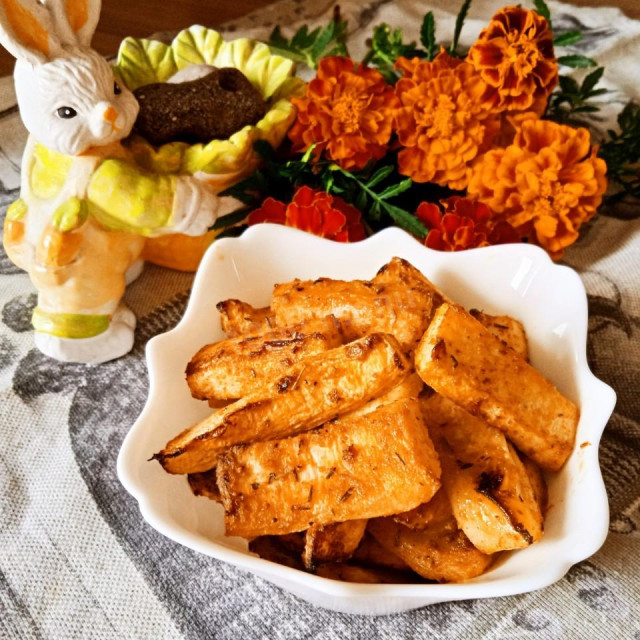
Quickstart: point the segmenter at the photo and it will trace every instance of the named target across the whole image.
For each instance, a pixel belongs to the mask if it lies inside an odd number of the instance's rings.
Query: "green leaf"
[[[305,49],[313,45],[315,39],[320,31],[320,27],[309,33],[307,25],[305,24],[295,33],[291,41],[291,45],[293,49]]]
[[[600,67],[586,76],[583,81],[580,90],[582,94],[589,94],[594,88],[598,83],[602,77],[604,72],[604,67]],[[606,89],[600,91],[606,92]]]
[[[573,68],[580,68],[597,67],[597,63],[592,59],[582,55],[578,54],[571,54],[573,55],[562,56],[556,59],[559,64]]]
[[[268,39],[269,44],[275,47],[283,47],[287,46],[287,40],[283,37],[279,26],[276,26],[272,31]]]
[[[384,207],[387,213],[397,225],[420,239],[424,239],[428,232],[427,227],[413,214],[399,207],[385,203]]]
[[[394,167],[392,165],[388,165],[382,167],[375,172],[369,179],[366,184],[367,188],[372,188],[390,175],[394,171]]]
[[[559,76],[559,83],[560,87],[564,93],[578,95],[580,91],[580,87],[574,78],[567,76]]]
[[[323,57],[342,56],[348,57],[348,51],[344,42],[338,43],[324,54]]]
[[[608,139],[601,144],[598,155],[605,160],[607,167],[607,174],[609,181],[618,185],[622,190],[608,199],[612,202],[630,198],[637,202],[640,198],[640,174],[637,169],[640,164],[640,105],[629,102],[618,116],[618,124],[620,131],[608,131]]]
[[[333,173],[327,171],[323,172],[322,179],[323,187],[326,192],[331,194],[335,181],[335,177]]]
[[[379,193],[372,190],[369,185],[362,182],[358,176],[337,166],[336,171],[340,174],[341,181],[352,189],[348,189],[349,195],[345,198],[362,212],[364,218],[377,223],[381,221],[385,213],[394,223],[413,234],[421,238],[426,237],[427,229],[417,217],[401,207],[389,203],[386,199],[405,191],[413,185],[411,179],[404,179]],[[387,167],[382,167],[371,177],[389,175]]]
[[[399,80],[400,76],[393,68],[387,67],[377,67],[377,69],[383,77],[387,84],[393,85]]]
[[[430,10],[424,17],[421,28],[420,36],[421,38],[421,42],[425,49],[427,54],[427,60],[431,61],[434,58],[436,50],[435,29],[435,20],[433,14]]]
[[[253,149],[262,159],[267,161],[275,159],[275,152],[273,148],[269,142],[265,140],[261,139],[256,139],[253,144]]]
[[[600,67],[586,76],[580,86],[573,78],[566,76],[559,76],[559,88],[551,96],[547,108],[546,117],[560,123],[565,124],[585,126],[584,120],[574,117],[577,114],[597,113],[600,109],[600,104],[596,102],[590,102],[593,98],[609,93],[605,88],[595,88],[602,77],[605,68]]]
[[[335,13],[333,19],[323,27],[318,27],[310,32],[307,25],[302,25],[290,39],[285,38],[278,27],[273,30],[267,44],[278,53],[299,62],[303,62],[312,68],[317,68],[319,60],[330,55],[348,55],[345,40],[347,22],[340,19],[339,13]]]
[[[584,105],[574,109],[574,113],[595,113],[601,110],[598,107],[591,105]]]
[[[365,211],[367,206],[367,199],[365,191],[360,191],[357,196],[355,200],[354,205],[357,209],[361,211]]]
[[[225,196],[230,196],[235,198],[244,204],[250,206],[257,206],[259,202],[255,195],[249,192],[245,192],[238,188],[237,190],[236,187],[223,191],[220,195]]]
[[[397,183],[388,187],[378,194],[378,198],[381,200],[386,200],[395,197],[409,189],[412,186],[413,182],[410,177]]]
[[[334,37],[336,23],[332,20],[320,33],[316,39],[311,49],[311,55],[314,59],[318,59],[321,56],[325,49]]]
[[[372,219],[376,221],[380,221],[381,217],[381,204],[379,200],[375,200],[369,209],[369,214]]]
[[[551,16],[549,8],[544,0],[534,0],[534,4],[537,12],[546,19],[551,28]]]
[[[402,29],[392,30],[385,22],[374,27],[369,50],[362,62],[374,66],[382,74],[386,81],[392,84],[396,82],[399,76],[394,67],[396,60],[402,56],[409,58],[418,57],[425,57],[425,52],[416,46],[416,42],[404,43]]]
[[[472,0],[464,0],[456,19],[455,28],[452,42],[449,49],[450,53],[454,54],[456,53],[459,39],[465,20],[472,2]]]
[[[583,39],[583,33],[574,29],[573,31],[567,31],[558,35],[554,38],[553,43],[556,46],[568,46],[576,43]]]
[[[236,225],[238,223],[243,221],[251,211],[251,207],[244,207],[220,217],[216,221],[209,229],[214,230],[222,229]]]
[[[549,114],[553,114],[553,112],[558,110],[560,106],[565,104],[574,105],[575,99],[569,96],[560,94],[554,94],[551,104],[551,108],[549,110]]]

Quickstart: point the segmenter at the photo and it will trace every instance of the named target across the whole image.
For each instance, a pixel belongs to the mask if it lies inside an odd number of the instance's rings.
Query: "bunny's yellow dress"
[[[21,197],[9,207],[5,222],[4,243],[9,259],[28,272],[39,295],[33,321],[35,330],[66,338],[88,338],[105,331],[125,289],[127,271],[139,258],[144,248],[146,238],[171,225],[176,184],[175,176],[155,174],[138,168],[127,150],[119,144],[103,147],[82,155],[73,157],[53,152],[30,138],[23,159]]]

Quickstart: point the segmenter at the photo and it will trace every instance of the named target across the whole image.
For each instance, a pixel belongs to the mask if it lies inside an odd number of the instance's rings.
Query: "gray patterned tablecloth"
[[[34,351],[30,315],[36,299],[29,279],[0,253],[0,637],[5,638],[294,638],[494,638],[640,638],[640,221],[636,208],[605,210],[585,229],[578,244],[566,253],[565,262],[580,273],[588,291],[590,308],[589,358],[595,374],[617,389],[618,404],[602,440],[601,457],[611,508],[610,535],[600,552],[572,569],[562,581],[542,591],[516,597],[438,605],[404,614],[371,619],[338,614],[315,608],[247,573],[182,547],[162,537],[141,519],[135,500],[126,493],[116,478],[116,458],[122,439],[141,410],[148,390],[143,348],[149,338],[172,327],[184,312],[192,277],[152,266],[127,290],[126,301],[139,317],[135,348],[126,358],[98,367],[59,364]],[[584,28],[587,37],[576,46],[607,65],[608,118],[630,97],[640,97],[640,23],[627,19],[616,9],[580,9],[551,2],[555,28]],[[353,56],[360,57],[372,25],[384,21],[404,27],[406,35],[416,37],[422,15],[431,4],[443,34],[451,33],[459,1],[376,0],[368,2],[346,0],[341,6],[350,23]],[[26,138],[16,106],[10,77],[0,79],[0,205],[2,213],[18,193],[20,155]],[[288,0],[228,27],[225,31],[264,37],[275,23],[324,22],[332,9],[330,0]],[[476,0],[462,38],[469,43],[502,3],[498,0]]]

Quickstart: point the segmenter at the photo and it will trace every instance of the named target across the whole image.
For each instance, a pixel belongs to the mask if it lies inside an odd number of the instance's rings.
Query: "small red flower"
[[[503,221],[495,223],[491,220],[492,216],[491,210],[484,204],[467,198],[454,196],[440,202],[440,206],[434,203],[422,202],[416,211],[416,215],[430,230],[425,240],[425,245],[430,248],[442,251],[454,251],[520,241],[520,237],[510,225]]]
[[[296,192],[291,203],[287,204],[270,197],[265,199],[261,207],[252,212],[247,219],[250,225],[265,222],[276,223],[303,230],[319,236],[340,242],[354,242],[364,239],[366,235],[361,219],[360,211],[340,198],[321,191],[314,190],[307,186],[302,186]]]

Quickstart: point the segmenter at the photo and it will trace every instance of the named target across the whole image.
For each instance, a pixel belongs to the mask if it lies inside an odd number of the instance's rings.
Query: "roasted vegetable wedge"
[[[408,565],[399,557],[378,543],[370,534],[366,532],[360,544],[353,555],[353,561],[361,565],[377,568],[387,568],[405,571],[409,569]]]
[[[186,371],[186,379],[193,396],[200,399],[215,399],[220,400],[237,399],[249,394],[280,375],[304,357],[324,352],[341,345],[344,341],[340,324],[331,316],[315,319],[289,327],[276,328],[232,338],[208,345],[199,350],[188,364]]]
[[[368,520],[362,519],[357,519],[326,525],[313,525],[306,531],[304,552],[302,556],[305,567],[310,569],[323,562],[341,562],[350,558],[362,540]]]
[[[295,550],[288,546],[281,540],[282,536],[260,536],[252,540],[249,544],[249,550],[264,559],[293,568],[300,569],[304,568],[299,554]]]
[[[528,361],[528,341],[524,327],[521,322],[509,316],[505,315],[495,316],[483,313],[475,309],[471,309],[469,313],[494,335],[497,338],[510,347],[523,358]]]
[[[500,340],[462,308],[446,303],[438,309],[415,354],[416,370],[425,382],[437,391],[474,415],[480,416],[491,425],[502,430],[517,447],[546,470],[559,470],[573,449],[579,416],[578,408],[519,355]]]
[[[477,548],[485,553],[524,548],[542,537],[542,514],[526,469],[514,448],[507,441],[502,432],[470,414],[437,393],[421,399],[421,407],[442,464],[442,480],[458,525]]]
[[[377,518],[370,521],[367,529],[381,545],[399,557],[417,573],[426,579],[441,582],[457,582],[469,579],[483,573],[492,562],[492,556],[484,554],[473,546],[467,537],[458,527],[451,510],[446,508],[448,501],[440,490],[440,506],[436,509],[438,516],[433,518],[425,528],[412,529],[397,522],[393,517]]]
[[[217,484],[215,473],[215,469],[205,472],[190,474],[187,477],[190,488],[194,495],[208,498],[217,502],[221,502],[221,496]]]
[[[383,334],[372,334],[362,339],[330,351],[305,358],[269,385],[218,411],[202,422],[191,427],[169,442],[164,449],[154,456],[169,473],[193,473],[208,470],[215,466],[218,454],[231,445],[240,443],[275,439],[316,427],[337,416],[357,408],[396,385],[410,373],[410,365],[393,337]]]
[[[254,308],[250,304],[234,299],[230,299],[219,302],[216,307],[220,313],[221,327],[228,337],[233,337],[264,330],[271,328],[275,326],[275,320],[269,307],[263,308]]]
[[[233,447],[219,456],[217,468],[217,478],[225,510],[225,526],[227,534],[248,537],[269,534],[280,534],[307,529],[312,526],[373,517],[408,510],[430,499],[440,486],[440,464],[422,419],[418,400],[408,400],[389,404],[366,416],[334,421],[312,432],[280,440]]]
[[[424,387],[424,383],[416,373],[411,373],[398,384],[390,390],[357,409],[346,415],[351,416],[365,415],[374,411],[381,406],[403,399],[417,398]]]
[[[348,339],[358,338],[371,332],[380,331],[394,335],[404,349],[409,350],[415,347],[428,325],[435,310],[443,299],[442,293],[420,272],[404,260],[394,258],[370,281],[354,281],[348,282],[323,278],[312,281],[295,280],[289,283],[277,285],[274,290],[271,306],[278,323],[282,325],[297,323],[309,318],[323,317],[332,314],[342,322]]]

